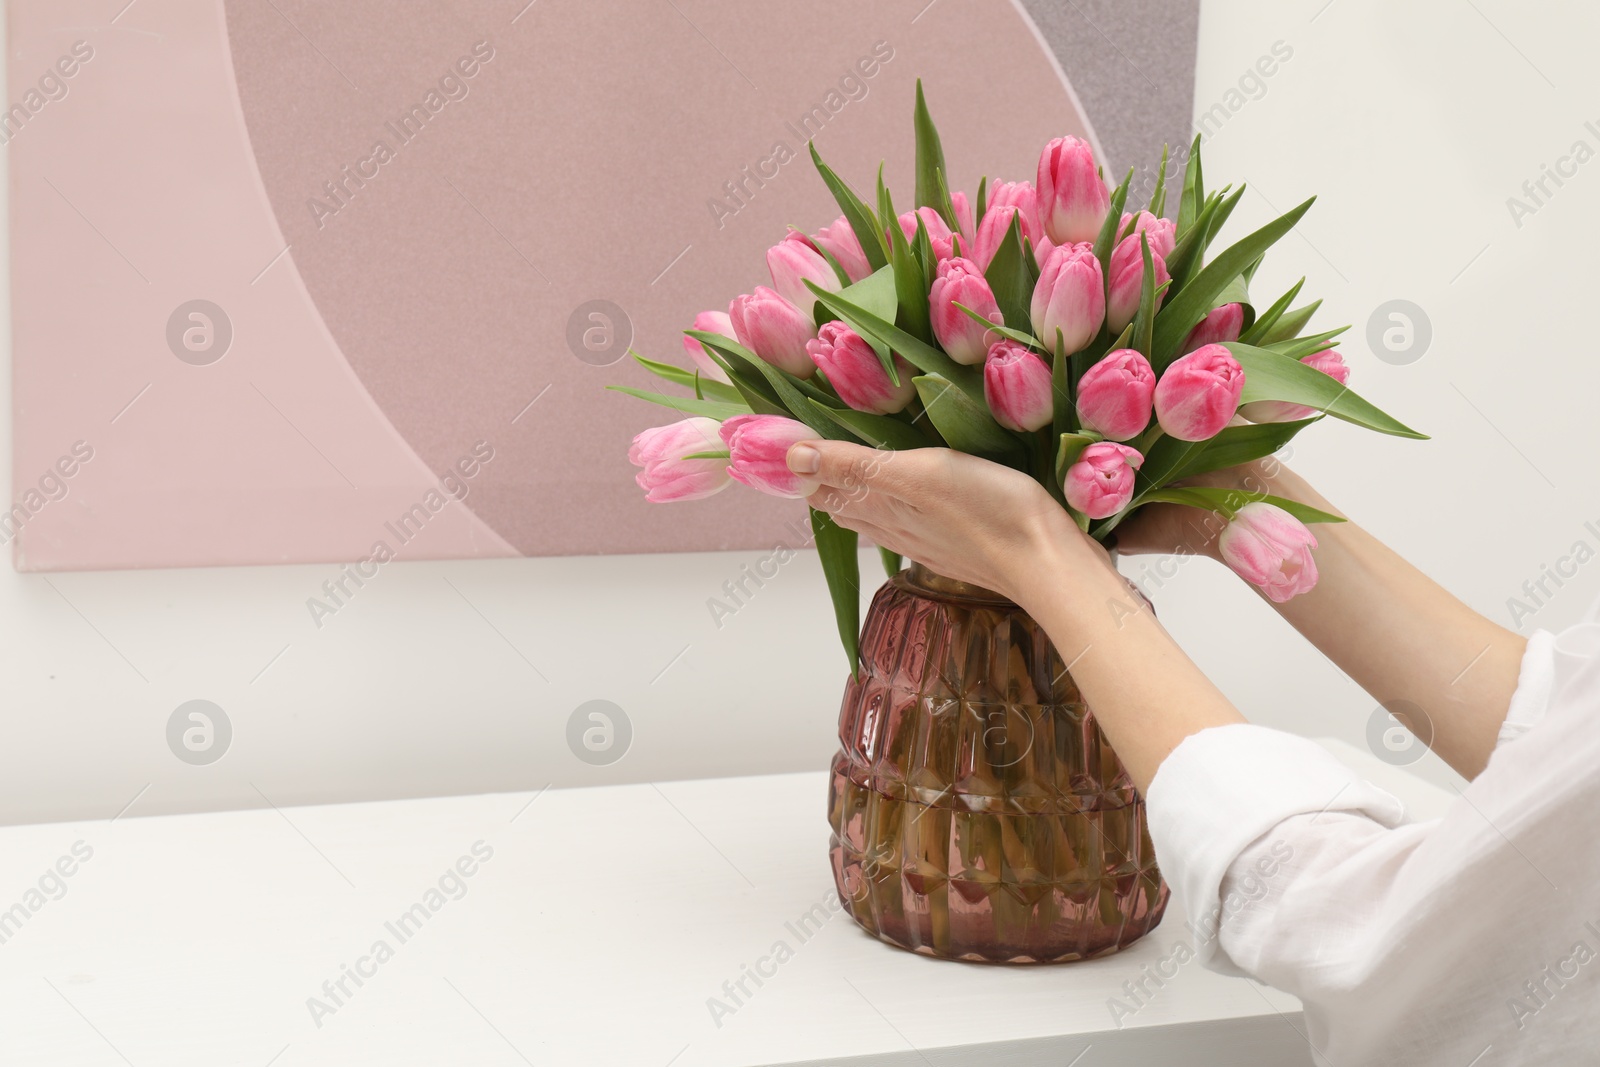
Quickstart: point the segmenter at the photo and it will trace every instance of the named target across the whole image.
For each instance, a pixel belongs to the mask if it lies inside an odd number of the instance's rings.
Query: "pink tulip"
[[[1310,417],[1318,412],[1316,408],[1279,401],[1258,401],[1244,405],[1238,413],[1252,422],[1261,423],[1294,421]],[[1342,385],[1349,381],[1350,370],[1336,349],[1329,348],[1302,358],[1301,362],[1331,376]]]
[[[1135,471],[1143,464],[1143,456],[1132,447],[1112,442],[1097,442],[1087,446],[1066,472],[1063,487],[1066,503],[1090,519],[1106,518],[1122,510],[1132,498],[1135,486]]]
[[[1237,303],[1229,303],[1214,309],[1191,330],[1180,348],[1180,353],[1187,353],[1208,344],[1238,341],[1243,323],[1243,306]]]
[[[976,263],[967,258],[953,257],[938,263],[937,276],[930,289],[929,306],[932,329],[936,338],[951,358],[964,365],[975,365],[983,361],[990,346],[1000,339],[1000,335],[984,327],[954,305],[960,303],[995,324],[1003,324],[1003,318],[992,290]]]
[[[732,417],[721,424],[720,436],[731,454],[726,473],[737,481],[765,493],[779,497],[798,498],[806,495],[797,476],[787,468],[786,457],[789,448],[800,441],[817,439],[818,435],[803,423],[782,416],[759,414],[745,414]]]
[[[853,409],[879,414],[890,414],[903,410],[917,394],[911,378],[918,372],[899,355],[892,356],[900,384],[896,386],[890,379],[873,347],[843,322],[834,321],[822,325],[816,338],[807,343],[807,352],[844,402]]]
[[[726,384],[730,382],[728,375],[707,353],[701,341],[686,334],[683,338],[683,346],[686,353],[703,377]],[[717,311],[702,311],[695,318],[691,327],[695,330],[720,334],[737,341],[729,314]]]
[[[998,342],[991,347],[984,368],[985,395],[989,406],[996,419],[1002,426],[1015,431],[1034,431],[1049,423],[1053,416],[1053,394],[1050,368],[1034,353],[1020,343],[1007,339]]]
[[[1156,216],[1147,211],[1139,211],[1137,217],[1125,212],[1121,218],[1118,232],[1125,237],[1140,233],[1147,234],[1152,253],[1165,259],[1171,255],[1176,243],[1175,221]],[[1130,223],[1133,228],[1129,231]]]
[[[1317,583],[1318,573],[1311,550],[1317,546],[1317,539],[1306,526],[1283,509],[1263,501],[1255,501],[1242,506],[1219,537],[1219,551],[1227,565],[1246,580],[1261,588],[1270,601],[1281,603],[1312,589]]]
[[[636,483],[647,492],[646,499],[651,502],[672,502],[700,499],[717,493],[729,484],[729,476],[722,460],[714,458],[689,459],[685,457],[704,452],[722,450],[718,421],[707,417],[691,417],[674,423],[645,430],[635,437],[629,452],[630,462],[643,468],[636,476]]]
[[[809,311],[815,305],[815,297],[804,283],[806,279],[831,292],[838,292],[842,286],[835,271],[820,254],[805,241],[786,239],[768,249],[766,258],[774,289],[788,301],[804,311]]]
[[[1045,236],[1058,245],[1095,240],[1109,209],[1109,192],[1099,173],[1092,149],[1087,143],[1074,136],[1053,139],[1044,149],[1039,160],[1036,185],[1039,210]]]
[[[1144,431],[1151,417],[1156,378],[1146,358],[1134,348],[1111,351],[1083,374],[1078,387],[1077,408],[1083,426],[1115,441],[1129,440]]]
[[[1140,234],[1136,232],[1124,238],[1113,251],[1110,264],[1110,281],[1107,299],[1107,324],[1112,334],[1120,334],[1134,318],[1141,298],[1144,275]],[[1170,279],[1163,256],[1157,253],[1152,241],[1152,264],[1157,288]],[[1160,307],[1164,300],[1164,294],[1157,296],[1156,307]]]
[[[813,318],[774,290],[759,285],[753,293],[738,296],[730,303],[729,314],[737,340],[764,360],[802,378],[810,377],[816,369],[806,350],[806,344],[817,334]]]
[[[809,238],[809,244],[831,255],[853,282],[862,280],[873,272],[858,239],[848,221],[841,215],[834,223],[821,229]],[[791,231],[790,237],[795,238],[797,231]]]
[[[1050,249],[1054,247],[1042,233],[1034,206],[1028,200],[1029,188],[1027,194],[1016,194],[1010,203],[989,203],[977,230],[970,257],[986,270],[1010,229],[1013,217],[1020,219],[1021,234],[1031,245],[1036,262],[1041,263]]]
[[[950,258],[953,254],[953,233],[941,215],[932,207],[925,206],[901,214],[898,218],[899,225],[908,243],[915,244],[919,217],[928,234],[936,259],[942,261]]]
[[[1245,379],[1244,371],[1226,348],[1219,344],[1211,344],[1175,360],[1160,377],[1154,392],[1154,408],[1161,428],[1169,436],[1186,441],[1201,441],[1213,437],[1227,426],[1237,410]]]
[[[1036,191],[1029,181],[1015,182],[997,182],[988,192],[986,212],[999,207],[1014,207],[1022,214],[1024,234],[1036,243],[1044,234],[1039,213],[1039,203]]]
[[[1073,245],[1060,245],[1053,249],[1046,260],[1031,298],[1030,317],[1035,336],[1049,349],[1054,350],[1057,344],[1056,331],[1060,329],[1066,353],[1071,354],[1087,346],[1099,332],[1105,317],[1105,294],[1102,270],[1090,244],[1085,242]]]
[[[989,191],[986,211],[991,211],[997,207],[1009,207],[1017,209],[1022,219],[1022,232],[1032,245],[1036,264],[1042,265],[1054,245],[1045,234],[1040,217],[1037,193],[1030,182],[997,182]],[[999,240],[1004,237],[1005,228],[1001,228],[994,238],[996,248]]]

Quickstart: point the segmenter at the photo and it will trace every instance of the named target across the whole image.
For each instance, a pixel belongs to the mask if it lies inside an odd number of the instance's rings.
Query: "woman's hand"
[[[788,466],[813,488],[810,505],[827,512],[842,526],[859,532],[878,545],[900,553],[942,575],[990,589],[1026,606],[1025,595],[1047,561],[1069,560],[1109,567],[1105,554],[1078,530],[1070,517],[1036,480],[1018,471],[943,447],[889,452],[843,442],[820,440],[795,444],[788,453]]]
[[[963,453],[934,448],[888,452],[836,441],[808,441],[791,446],[787,456],[788,467],[814,488],[810,502],[843,525],[948,577],[989,588],[1017,602],[1046,629],[1139,789],[1147,788],[1162,758],[1187,736],[1205,727],[1243,721],[1227,701],[1183,655],[1111,565],[1106,553],[1080,531],[1062,506],[1028,475]]]

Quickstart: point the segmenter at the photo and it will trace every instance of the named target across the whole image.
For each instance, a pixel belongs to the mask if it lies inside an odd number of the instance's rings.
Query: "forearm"
[[[1098,723],[1141,792],[1147,789],[1163,759],[1185,738],[1208,727],[1245,721],[1236,709],[1181,650],[1124,580],[1083,542],[1068,540],[1048,545],[1030,565],[1030,576],[1019,602],[1042,625],[1063,658]]]
[[[1282,616],[1381,704],[1406,712],[1403,702],[1421,710],[1426,720],[1408,725],[1457,771],[1470,779],[1485,767],[1517,682],[1525,639],[1477,614],[1354,522],[1316,525],[1319,544],[1314,554],[1321,577],[1315,590],[1274,606]],[[1335,509],[1302,480],[1282,469],[1272,474],[1269,491],[1336,513]]]

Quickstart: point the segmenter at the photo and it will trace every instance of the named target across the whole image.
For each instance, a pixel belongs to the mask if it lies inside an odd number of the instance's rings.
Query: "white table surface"
[[[59,884],[49,878],[20,930],[0,925],[0,1064],[85,1067],[520,1064],[740,1067],[775,1064],[1096,1066],[1127,1063],[1308,1063],[1294,998],[1187,963],[1119,1028],[1107,1001],[1189,936],[1180,901],[1151,935],[1119,955],[1089,963],[1015,969],[929,960],[872,941],[839,911],[803,942],[786,925],[830,895],[823,772],[775,776],[462,797],[12,827],[0,830],[0,910],[21,902],[61,857],[93,849]],[[493,853],[404,943],[387,927],[479,842]],[[1328,747],[1429,818],[1451,799],[1444,792],[1336,741]],[[743,1005],[716,1024],[706,1002],[782,939],[794,951]],[[321,988],[382,940],[394,950],[336,1007]],[[307,999],[316,995],[336,1009],[314,1021]]]

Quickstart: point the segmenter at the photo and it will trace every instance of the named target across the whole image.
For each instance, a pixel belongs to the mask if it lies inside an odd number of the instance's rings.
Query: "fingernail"
[[[820,468],[820,452],[813,447],[805,444],[796,444],[789,449],[786,456],[787,467],[793,472],[799,474],[816,474]]]

